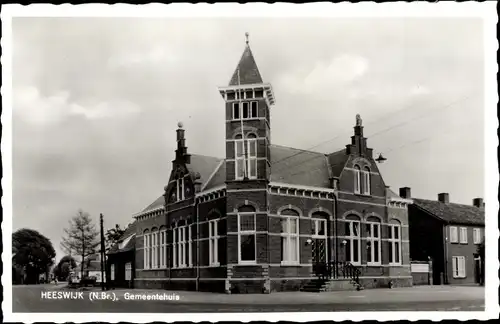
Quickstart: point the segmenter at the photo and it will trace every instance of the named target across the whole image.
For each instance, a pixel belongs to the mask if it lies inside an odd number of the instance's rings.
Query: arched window
[[[166,263],[167,245],[166,240],[167,242],[167,234],[166,229],[165,227],[161,227],[159,233],[160,238],[159,243],[160,248],[159,249],[159,267],[162,268],[166,268]]]
[[[367,218],[366,225],[367,252],[367,265],[381,265],[381,224],[380,220],[376,217],[371,216]]]
[[[371,178],[370,169],[367,167],[365,167],[363,171],[363,194],[366,195],[370,195],[371,193]]]
[[[322,212],[314,212],[311,216],[311,234],[314,236],[320,236],[322,237],[327,235],[327,221],[329,217],[330,216],[326,213]]]
[[[281,220],[281,246],[282,264],[300,264],[299,239],[299,213],[292,209],[286,209],[280,212]]]
[[[151,268],[155,270],[158,266],[158,230],[157,228],[153,228],[151,232]]]
[[[247,205],[238,208],[238,259],[240,264],[251,264],[256,263],[256,211],[254,207]]]
[[[361,261],[361,246],[360,223],[360,218],[355,215],[348,215],[345,220],[345,242],[342,242],[345,247],[345,253],[346,261],[351,263],[355,265],[359,265]]]
[[[357,165],[355,165],[354,168],[354,193],[355,193],[359,194],[361,191],[361,174],[360,167]]]
[[[389,233],[389,264],[394,265],[399,265],[402,263],[401,256],[401,225],[399,221],[392,219],[388,227]]]
[[[219,243],[219,228],[220,214],[217,210],[213,210],[208,214],[209,222],[209,266],[218,266],[219,264],[218,241]]]
[[[251,179],[256,179],[257,177],[257,137],[255,134],[251,133],[247,135],[247,160],[248,168],[247,166],[248,174],[248,178]]]
[[[149,231],[150,230],[145,229],[143,233],[144,249],[144,269],[149,269],[151,268],[150,263],[151,259],[150,254],[151,247],[150,249],[151,241],[151,235]]]

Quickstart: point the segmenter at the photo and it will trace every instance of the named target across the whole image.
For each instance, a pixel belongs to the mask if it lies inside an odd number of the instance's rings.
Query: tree
[[[98,232],[89,214],[81,210],[79,210],[75,216],[69,221],[69,228],[64,230],[66,236],[62,238],[62,242],[61,245],[68,254],[81,256],[82,261],[81,264],[81,275],[84,276],[85,264],[85,258],[96,253],[96,248],[99,244],[98,236]]]
[[[12,262],[15,268],[26,275],[26,279],[27,283],[37,283],[39,276],[43,273],[47,274],[50,267],[54,262],[55,255],[55,251],[50,240],[35,230],[23,228],[12,234],[13,244],[12,249],[13,253]]]
[[[124,233],[126,229],[121,229],[119,224],[116,224],[114,228],[107,230],[105,235],[106,239],[106,251],[108,251],[113,245],[117,243]]]
[[[61,259],[57,265],[54,270],[54,275],[60,280],[66,280],[71,270],[77,266],[75,259],[71,256],[67,255],[62,258]]]

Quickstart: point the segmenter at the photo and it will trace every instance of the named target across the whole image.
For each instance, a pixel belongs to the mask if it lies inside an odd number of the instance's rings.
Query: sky
[[[133,220],[132,216],[157,198],[168,181],[175,148],[175,131],[179,121],[183,121],[189,153],[225,157],[224,103],[216,87],[228,85],[245,46],[245,31],[250,33],[250,45],[264,81],[273,84],[276,102],[271,112],[272,143],[327,153],[339,150],[350,142],[356,114],[361,115],[369,147],[388,158],[379,167],[385,182],[395,191],[404,186],[411,187],[413,197],[436,199],[439,192],[449,192],[451,202],[471,204],[473,198],[484,197],[484,57],[481,19],[468,18],[261,18],[13,18],[13,230],[26,227],[38,230],[52,241],[59,258],[63,256],[60,246],[63,229],[79,209],[89,212],[98,224],[99,213],[104,213],[106,229],[118,224],[124,227]]]

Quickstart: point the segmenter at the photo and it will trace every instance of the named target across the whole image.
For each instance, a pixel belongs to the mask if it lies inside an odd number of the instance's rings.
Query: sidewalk
[[[342,303],[356,300],[356,303],[388,303],[401,301],[412,302],[422,301],[423,298],[427,301],[460,300],[473,300],[484,299],[484,287],[432,286],[418,286],[417,287],[386,289],[372,289],[360,291],[345,291],[314,293],[302,292],[279,292],[268,294],[233,294],[235,295],[217,293],[184,291],[154,290],[149,289],[118,289],[108,291],[115,294],[118,299],[126,300],[125,294],[153,295],[157,294],[174,295],[178,295],[180,299],[177,302],[186,303],[205,304],[246,304],[259,305],[272,304],[276,305],[285,304],[321,304]],[[167,303],[175,302],[175,299],[164,301]]]

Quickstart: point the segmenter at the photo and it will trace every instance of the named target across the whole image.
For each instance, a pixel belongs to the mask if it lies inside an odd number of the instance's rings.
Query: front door
[[[312,219],[312,245],[311,243],[312,251],[312,256],[313,270],[315,274],[319,277],[323,277],[327,276],[327,264],[328,260],[327,253],[327,247],[326,224],[326,219]]]
[[[475,278],[475,282],[478,284],[482,283],[481,282],[481,270],[482,272],[481,265],[481,261],[480,257],[475,257],[474,260],[474,267],[475,271],[474,272]]]

